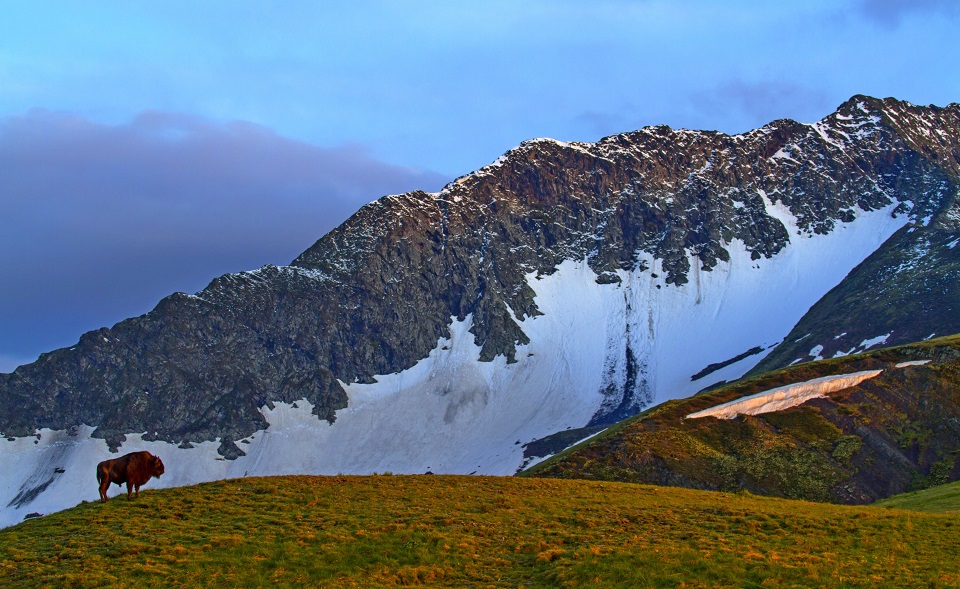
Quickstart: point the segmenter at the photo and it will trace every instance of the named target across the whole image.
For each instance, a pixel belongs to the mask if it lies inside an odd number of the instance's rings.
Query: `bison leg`
[[[101,502],[104,503],[107,501],[107,492],[110,483],[109,478],[103,478],[101,482],[100,481],[99,491]]]
[[[135,498],[137,498],[138,500],[139,494],[140,484],[136,484],[135,487]]]
[[[128,501],[131,499],[132,483],[127,481],[126,485],[127,489],[127,497]]]

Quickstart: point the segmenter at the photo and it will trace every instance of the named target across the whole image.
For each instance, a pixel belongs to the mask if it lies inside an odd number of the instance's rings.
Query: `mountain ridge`
[[[565,260],[584,260],[602,284],[620,285],[625,271],[647,273],[657,289],[679,289],[731,259],[730,244],[739,241],[752,260],[770,259],[791,243],[791,222],[801,236],[824,235],[868,212],[891,206],[893,215],[947,224],[952,217],[940,213],[956,191],[960,156],[960,106],[917,107],[899,101],[856,96],[814,125],[782,120],[742,135],[651,127],[585,144],[540,139],[524,142],[492,164],[452,182],[439,193],[414,192],[377,199],[305,251],[289,265],[221,276],[197,295],[173,294],[147,314],[82,336],[77,346],[54,351],[0,379],[0,432],[9,437],[32,435],[38,428],[68,429],[86,423],[115,450],[132,431],[187,446],[219,438],[221,455],[231,459],[243,453],[234,442],[268,426],[260,408],[306,399],[318,417],[332,423],[349,401],[344,385],[376,383],[377,376],[409,370],[451,333],[451,324],[468,320],[481,363],[504,357],[508,364],[518,362],[518,347],[531,343],[520,323],[540,313],[528,276],[550,277]],[[640,350],[627,345],[612,362],[615,373],[594,423],[638,411],[658,395],[637,376]]]

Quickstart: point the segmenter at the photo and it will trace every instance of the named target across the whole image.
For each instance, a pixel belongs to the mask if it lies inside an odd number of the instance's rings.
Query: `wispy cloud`
[[[738,79],[734,79],[715,88],[708,92],[699,92],[693,95],[692,101],[695,108],[702,112],[705,118],[714,120],[740,118],[747,122],[742,131],[757,127],[779,118],[817,118],[838,105],[830,104],[824,93],[787,82],[775,81],[748,82]]]
[[[177,290],[196,291],[218,274],[287,262],[366,203],[382,195],[416,189],[437,190],[446,179],[435,173],[386,164],[359,145],[323,148],[284,138],[266,128],[241,122],[223,123],[171,112],[144,112],[125,125],[103,125],[72,114],[39,110],[0,121],[0,281],[0,352],[16,358],[72,343],[84,332],[148,310],[163,296]]]
[[[934,13],[946,16],[960,17],[960,4],[954,0],[861,0],[859,7],[859,13],[882,26],[891,29],[895,28],[900,25],[901,21],[909,15],[917,13]]]
[[[618,108],[610,111],[588,110],[577,115],[575,121],[582,126],[590,136],[600,137],[612,134],[635,130],[640,125],[636,122],[641,119],[636,107],[631,103],[625,103]]]

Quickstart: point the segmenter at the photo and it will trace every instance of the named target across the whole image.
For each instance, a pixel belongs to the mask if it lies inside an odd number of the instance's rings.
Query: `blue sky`
[[[431,2],[55,1],[41,3],[0,0],[0,313],[0,371],[6,371],[46,350],[74,344],[82,333],[145,312],[171,291],[195,292],[221,273],[287,262],[363,204],[384,194],[419,188],[436,191],[446,181],[484,165],[526,138],[541,137],[586,141],[652,124],[742,132],[784,116],[811,123],[857,93],[942,105],[960,100],[960,4],[952,0],[865,0],[796,2],[656,0]]]

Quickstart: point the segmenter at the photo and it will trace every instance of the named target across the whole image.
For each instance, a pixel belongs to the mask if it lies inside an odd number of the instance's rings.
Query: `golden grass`
[[[0,587],[401,587],[955,587],[960,585],[960,522],[955,515],[818,504],[759,497],[617,483],[567,480],[437,476],[310,477],[303,476],[231,480],[178,489],[143,492],[139,501],[112,500],[105,505],[88,504],[0,531]]]

